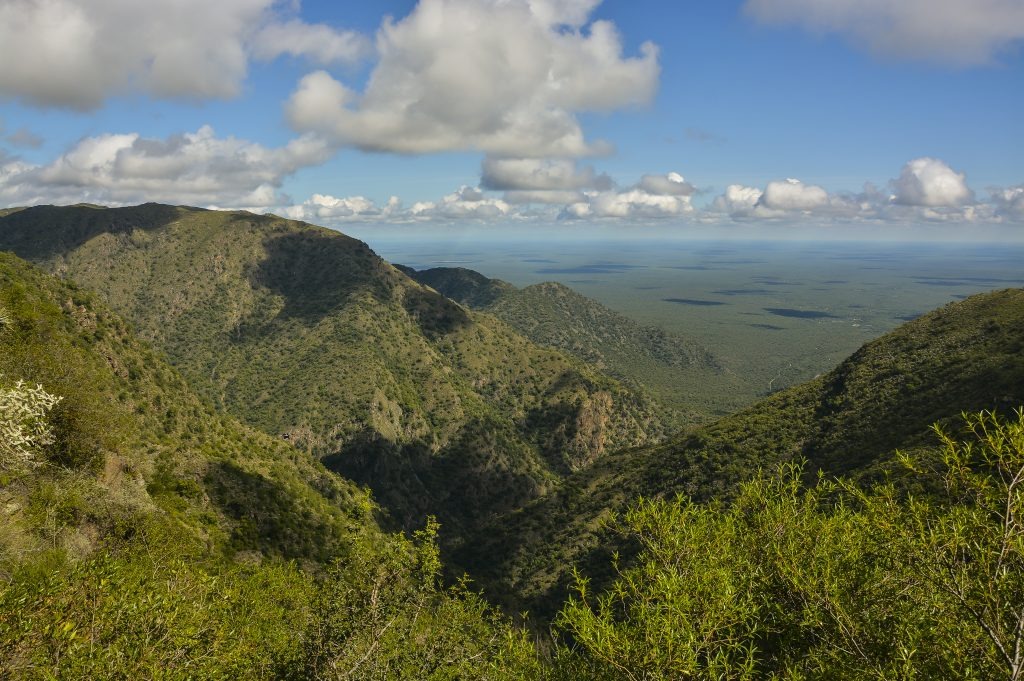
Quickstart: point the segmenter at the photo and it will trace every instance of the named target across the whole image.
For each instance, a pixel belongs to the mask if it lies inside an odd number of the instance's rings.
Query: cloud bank
[[[14,159],[0,166],[0,203],[5,205],[62,204],[84,202],[117,205],[155,201],[205,206],[248,207],[278,206],[289,200],[278,192],[284,178],[301,168],[323,162],[330,156],[330,147],[316,138],[302,137],[275,149],[232,137],[218,138],[210,127],[202,127],[198,131],[159,139],[144,138],[136,134],[107,134],[86,138],[49,164],[36,167]]]

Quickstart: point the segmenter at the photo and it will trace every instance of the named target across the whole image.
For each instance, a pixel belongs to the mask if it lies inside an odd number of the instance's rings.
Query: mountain
[[[413,280],[375,255],[365,244],[334,231],[270,216],[148,204],[131,208],[105,209],[89,206],[27,208],[0,218],[0,246],[90,289],[133,324],[141,337],[164,351],[194,389],[219,408],[250,425],[284,438],[357,483],[368,485],[396,523],[408,528],[420,526],[426,514],[436,514],[451,537],[495,514],[509,511],[546,492],[563,476],[586,467],[610,451],[651,442],[664,430],[655,407],[641,394],[557,350],[539,347],[493,316],[472,312]]]
[[[629,552],[606,530],[606,521],[642,498],[685,496],[697,501],[729,498],[742,481],[787,462],[805,460],[811,473],[852,476],[866,483],[889,476],[895,449],[914,451],[935,444],[930,425],[940,422],[955,431],[961,413],[985,409],[1003,413],[1024,404],[1024,289],[1009,289],[971,297],[931,312],[866,345],[832,371],[812,381],[781,392],[710,425],[689,429],[661,445],[621,451],[564,480],[558,489],[518,511],[499,518],[470,539],[454,559],[476,577],[494,599],[514,611],[527,608],[544,620],[563,599],[573,564],[597,578],[609,576],[610,555],[618,549]],[[924,479],[903,480],[915,490],[928,484]]]
[[[677,428],[734,411],[738,406],[728,395],[737,393],[739,381],[712,352],[695,341],[651,326],[642,325],[559,283],[545,282],[520,289],[510,284],[464,268],[433,268],[419,271],[402,267],[403,271],[416,280],[473,309],[492,314],[534,342],[544,346],[558,348],[619,378],[644,387],[672,413],[671,424]]]

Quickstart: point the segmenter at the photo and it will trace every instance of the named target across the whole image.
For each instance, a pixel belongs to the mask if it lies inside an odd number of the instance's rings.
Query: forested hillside
[[[1021,678],[1024,673],[1024,411],[1024,289],[995,291],[940,308],[866,345],[830,373],[709,424],[691,426],[661,444],[643,445],[660,424],[643,396],[560,352],[533,344],[498,317],[507,286],[460,272],[487,313],[473,312],[410,279],[349,238],[276,218],[149,205],[120,211],[92,207],[24,209],[0,218],[0,242],[49,267],[57,278],[7,253],[0,258],[0,678],[507,679],[736,679]],[[606,314],[557,287],[540,286],[512,306],[539,343],[611,356],[642,328],[585,315]],[[433,511],[449,526],[442,555]],[[487,603],[528,616],[516,626]],[[580,324],[559,337],[558,319]],[[637,351],[655,362],[658,344]]]
[[[440,267],[418,271],[402,267],[414,279],[471,308],[492,314],[537,344],[558,348],[615,376],[647,390],[665,407],[670,423],[675,429],[701,422],[730,411],[735,402],[728,396],[737,392],[740,382],[726,367],[722,359],[695,341],[654,327],[642,325],[559,283],[547,282],[519,288],[468,269]]]
[[[91,294],[57,280],[8,255],[0,254],[0,579],[0,678],[315,678],[342,666],[361,678],[416,677],[422,668],[457,675],[498,664],[529,670],[534,656],[525,641],[463,589],[442,589],[433,526],[426,526],[412,541],[380,531],[375,520],[375,506],[365,492],[326,469],[311,455],[220,414],[192,393],[162,355],[136,340],[127,326]],[[409,648],[414,638],[424,647]]]
[[[450,536],[494,514],[509,511],[547,492],[564,474],[584,468],[608,452],[657,440],[665,431],[656,409],[643,395],[556,350],[539,347],[492,316],[475,314],[412,280],[375,255],[365,244],[331,230],[268,216],[147,204],[136,208],[33,207],[0,218],[0,249],[7,249],[92,289],[135,326],[141,336],[163,350],[195,389],[219,408],[324,459],[331,468],[373,489],[376,497],[401,527],[419,527],[428,513],[437,515]]]
[[[590,573],[608,567],[611,553],[623,547],[608,534],[604,521],[629,508],[641,497],[670,499],[679,494],[699,502],[732,498],[741,482],[787,463],[805,461],[809,480],[822,470],[828,476],[845,475],[870,483],[891,474],[895,449],[915,450],[934,443],[930,425],[939,422],[956,429],[961,412],[988,409],[1006,413],[1024,403],[1024,289],[1010,289],[976,296],[932,312],[862,347],[833,371],[813,381],[779,393],[708,426],[686,430],[658,447],[624,450],[567,479],[560,488],[522,510],[498,519],[473,539],[456,559],[487,586],[490,593],[514,609],[527,608],[542,617],[550,617],[565,595],[573,564]],[[917,475],[903,481],[916,490],[927,483]]]

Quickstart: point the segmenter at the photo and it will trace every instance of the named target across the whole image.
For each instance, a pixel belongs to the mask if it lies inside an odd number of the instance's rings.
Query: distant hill
[[[631,506],[639,497],[671,497],[680,494],[698,501],[729,498],[740,482],[789,460],[807,460],[809,471],[851,476],[868,482],[886,475],[895,449],[912,450],[935,444],[929,427],[938,421],[955,430],[961,413],[987,409],[1006,412],[1024,404],[1024,289],[1010,289],[976,296],[946,306],[906,324],[865,346],[828,374],[772,396],[708,426],[689,429],[662,445],[619,452],[566,479],[557,490],[519,511],[497,519],[469,541],[455,560],[479,579],[493,597],[515,611],[526,608],[543,618],[551,615],[564,596],[572,564],[591,575],[607,574],[611,551],[623,548],[603,530],[603,521]],[[904,480],[912,488],[926,483],[921,480]]]
[[[695,341],[651,326],[645,326],[559,283],[547,282],[519,289],[510,284],[464,268],[435,268],[418,271],[402,267],[404,271],[416,280],[473,309],[493,314],[536,343],[561,349],[620,378],[643,386],[673,413],[672,425],[683,427],[734,410],[735,404],[722,396],[737,392],[739,382],[712,352]]]
[[[0,217],[0,249],[6,249],[93,290],[134,325],[141,337],[161,348],[198,392],[236,417],[322,458],[335,470],[373,490],[378,501],[405,527],[420,526],[426,513],[436,514],[448,530],[471,526],[492,515],[514,509],[549,490],[559,478],[619,448],[652,442],[665,432],[655,407],[641,394],[557,350],[539,347],[493,316],[474,313],[413,280],[375,255],[365,244],[334,231],[270,216],[148,204],[131,208],[36,206]]]

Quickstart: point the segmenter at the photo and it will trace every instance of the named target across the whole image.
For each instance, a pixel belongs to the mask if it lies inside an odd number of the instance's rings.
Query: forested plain
[[[0,216],[0,285],[0,678],[734,679],[935,678],[1020,679],[1024,675],[1024,290],[1006,289],[948,305],[868,344],[831,372],[717,420],[669,403],[627,367],[675,366],[694,375],[716,371],[716,357],[689,338],[663,336],[632,352],[628,340],[646,331],[556,287],[470,300],[386,264],[359,242],[320,228],[268,217],[148,205],[132,209],[36,208]]]

